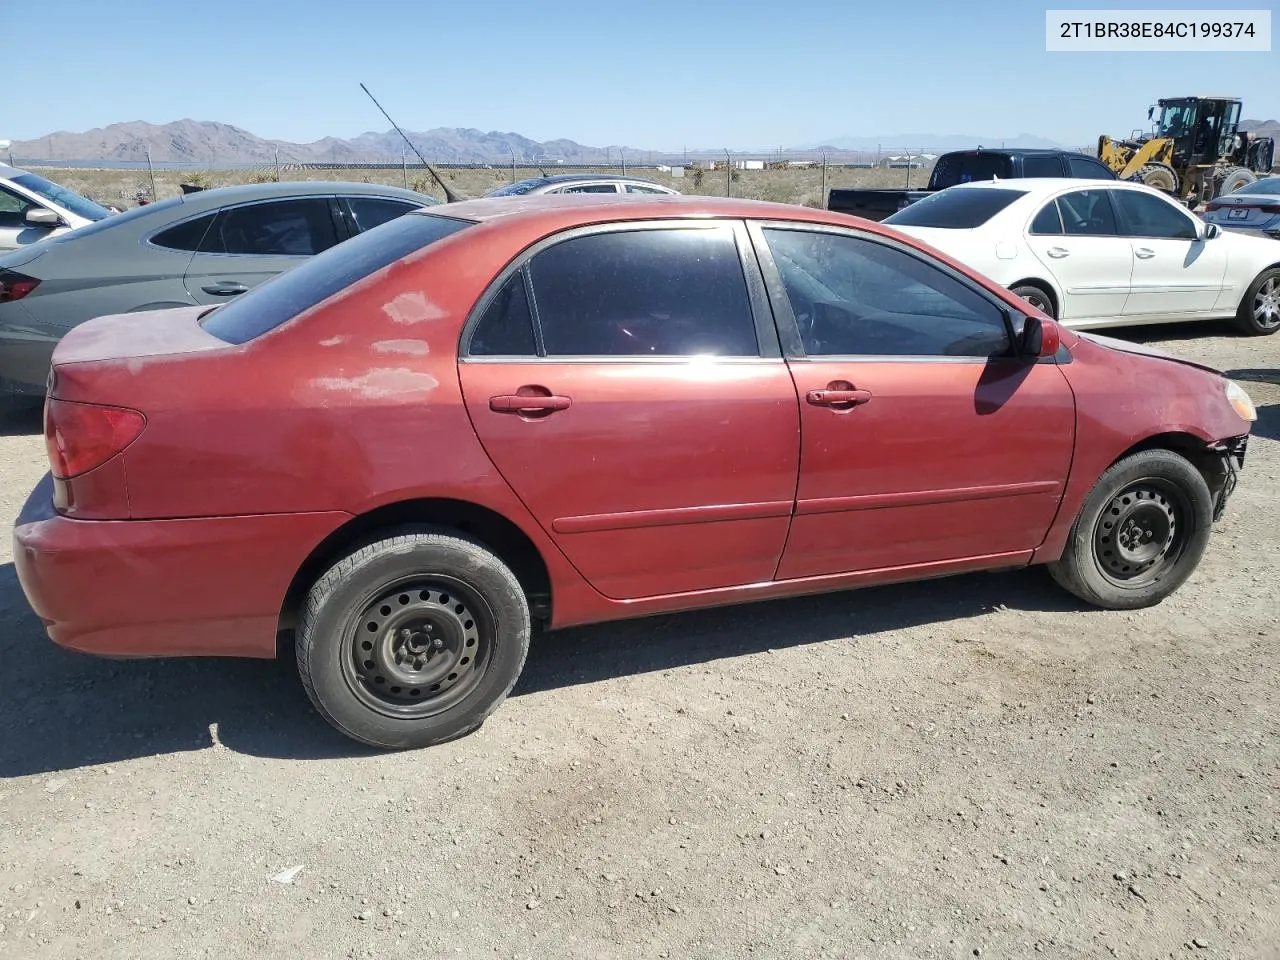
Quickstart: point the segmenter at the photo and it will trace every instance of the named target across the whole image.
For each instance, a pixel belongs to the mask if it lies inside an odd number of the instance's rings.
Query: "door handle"
[[[849,407],[868,402],[872,397],[871,391],[856,389],[823,389],[808,391],[807,400],[811,405],[834,407]]]
[[[566,409],[571,405],[570,397],[554,395],[502,395],[489,398],[489,406],[492,411],[503,413],[530,414],[549,413]]]
[[[243,283],[228,281],[216,281],[216,282],[202,286],[202,290],[210,295],[221,296],[231,296],[246,292],[249,288]]]
[[[1069,256],[1069,251],[1065,248],[1056,246],[1048,248],[1047,253],[1051,258],[1060,259]]]
[[[1135,254],[1138,258],[1145,259],[1149,259],[1155,257],[1155,252],[1149,248],[1142,247],[1136,249]]]

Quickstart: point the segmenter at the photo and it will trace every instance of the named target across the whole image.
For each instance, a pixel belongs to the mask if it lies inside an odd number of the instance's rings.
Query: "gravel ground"
[[[477,734],[437,749],[393,755],[367,753],[334,733],[311,710],[287,663],[98,660],[55,649],[29,611],[14,577],[7,538],[0,559],[0,645],[6,678],[0,720],[0,958],[41,958],[802,957],[1280,957],[1280,710],[1280,613],[1274,573],[1280,565],[1280,339],[1246,339],[1212,326],[1123,333],[1235,371],[1262,409],[1240,487],[1197,575],[1163,606],[1134,614],[1086,611],[1038,571],[975,576],[570,631],[537,641],[517,691]],[[36,417],[12,414],[0,433],[0,497],[12,517],[45,466]]]

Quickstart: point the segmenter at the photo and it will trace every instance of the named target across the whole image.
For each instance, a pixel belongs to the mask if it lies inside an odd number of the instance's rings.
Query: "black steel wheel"
[[[479,727],[507,696],[522,671],[529,644],[530,618],[526,596],[514,574],[499,558],[482,545],[450,530],[402,531],[363,546],[333,565],[313,586],[304,605],[295,643],[299,674],[309,698],[324,718],[346,735],[365,744],[388,749],[420,747],[453,739]]]
[[[1212,523],[1212,496],[1204,476],[1185,458],[1169,450],[1153,449],[1126,456],[1104,472],[1084,501],[1070,531],[1061,558],[1048,564],[1050,573],[1061,586],[1087,602],[1106,609],[1133,609],[1155,605],[1175,591],[1194,571],[1206,548]]]
[[[1117,493],[1100,514],[1094,528],[1093,541],[1094,558],[1103,575],[1119,586],[1131,589],[1155,582],[1175,569],[1186,543],[1189,508],[1185,494],[1174,484],[1158,478],[1151,478],[1132,483]]]
[[[467,697],[484,675],[491,654],[494,619],[484,598],[455,577],[411,577],[379,589],[346,630],[347,656],[344,660],[344,674],[354,694],[372,709],[397,717],[427,717],[446,710]]]

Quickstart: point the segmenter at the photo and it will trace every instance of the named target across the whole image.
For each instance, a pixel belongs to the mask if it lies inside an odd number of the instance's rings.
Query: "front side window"
[[[627,184],[625,190],[629,193],[652,194],[667,194],[667,191],[657,187],[637,184]]]
[[[1137,237],[1193,240],[1197,237],[1195,227],[1191,219],[1172,204],[1159,197],[1132,190],[1114,190],[1114,199],[1125,221],[1129,235]]]
[[[546,356],[758,356],[759,349],[749,295],[733,228],[727,225],[708,228],[678,228],[614,231],[589,234],[564,240],[534,255],[528,266]]]
[[[29,199],[0,186],[0,227],[11,228],[25,228],[25,214],[27,209],[33,205]]]
[[[1003,312],[979,293],[916,256],[883,243],[842,234],[767,228],[764,232],[798,326],[805,353],[811,356],[989,357],[1007,352],[1010,344]]]
[[[224,210],[205,238],[200,253],[266,256],[313,256],[335,245],[338,241],[327,197],[309,197],[241,205]]]
[[[1118,236],[1118,230],[1113,210],[1106,191],[1095,189],[1075,191],[1059,197],[1057,202],[1062,221],[1064,232],[1069,235],[1106,236]]]

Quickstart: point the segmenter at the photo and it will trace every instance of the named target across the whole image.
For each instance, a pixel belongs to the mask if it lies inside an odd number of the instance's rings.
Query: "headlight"
[[[1243,419],[1250,422],[1255,421],[1257,416],[1254,404],[1247,392],[1235,382],[1226,379],[1225,391],[1226,397],[1238,415]]]

